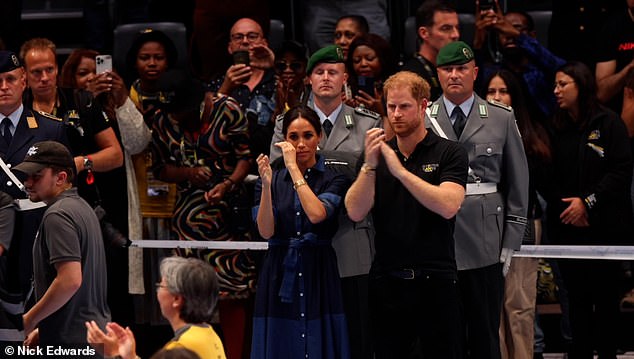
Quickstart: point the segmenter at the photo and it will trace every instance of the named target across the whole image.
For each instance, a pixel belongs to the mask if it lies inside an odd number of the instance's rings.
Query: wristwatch
[[[93,169],[93,162],[90,156],[84,156],[83,159],[83,166],[85,170],[89,170],[89,171]]]

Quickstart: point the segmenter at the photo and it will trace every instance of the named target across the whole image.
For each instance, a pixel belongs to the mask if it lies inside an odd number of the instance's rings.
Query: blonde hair
[[[400,71],[391,76],[384,82],[383,89],[384,95],[387,97],[389,91],[392,89],[408,87],[414,99],[418,102],[422,101],[424,99],[429,99],[430,95],[430,85],[420,76],[414,72],[406,71]]]
[[[54,55],[56,55],[56,45],[50,40],[46,38],[33,38],[28,40],[22,45],[20,49],[19,56],[23,64],[27,53],[34,49],[40,50],[44,50],[48,49],[51,50]]]

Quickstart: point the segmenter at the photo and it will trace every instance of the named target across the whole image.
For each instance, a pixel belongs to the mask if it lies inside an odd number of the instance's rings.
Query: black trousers
[[[433,359],[446,359],[461,358],[461,343],[458,289],[456,280],[446,276],[422,275],[414,279],[402,279],[386,274],[370,274],[370,312],[375,353],[375,359],[393,358],[398,359],[418,358]]]
[[[618,331],[619,299],[619,280],[622,276],[620,262],[607,260],[559,260],[559,265],[564,283],[568,291],[568,298],[570,310],[570,319],[572,334],[572,346],[569,359],[594,358],[593,350],[597,349],[598,359],[616,359]]]
[[[351,357],[351,359],[373,359],[372,343],[370,329],[369,300],[369,275],[360,275],[351,277],[341,278],[341,283],[344,306],[348,327]]]
[[[504,280],[501,264],[497,263],[489,266],[475,269],[458,271],[458,278],[462,313],[464,325],[465,357],[472,359],[497,359],[501,358],[499,339],[499,328],[504,285]]]

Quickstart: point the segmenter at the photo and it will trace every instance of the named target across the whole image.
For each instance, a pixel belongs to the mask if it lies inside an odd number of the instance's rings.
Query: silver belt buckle
[[[415,279],[415,270],[410,268],[403,269],[404,272],[408,272],[410,275],[409,277],[405,277],[402,279],[411,280]]]

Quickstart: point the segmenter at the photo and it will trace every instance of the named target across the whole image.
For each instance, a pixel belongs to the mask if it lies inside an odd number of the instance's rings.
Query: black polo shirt
[[[421,269],[436,273],[455,273],[456,269],[454,239],[453,241],[454,218],[448,220],[424,207],[411,194],[389,171],[382,156],[376,171],[375,201],[372,213],[376,231],[375,244],[376,252],[372,271],[382,272],[403,268]],[[467,152],[458,144],[435,135],[432,131],[428,131],[426,136],[417,146],[409,158],[405,158],[398,149],[396,138],[388,143],[395,151],[404,167],[432,185],[438,185],[443,182],[455,182],[464,187],[467,179],[468,161]]]

